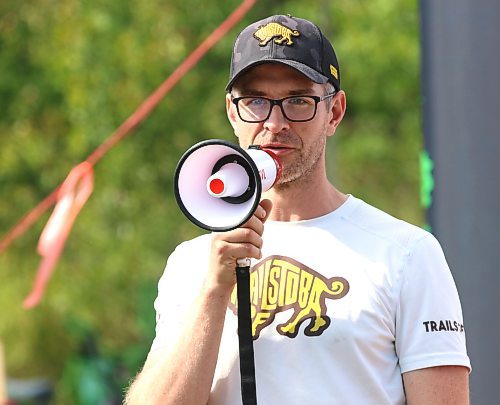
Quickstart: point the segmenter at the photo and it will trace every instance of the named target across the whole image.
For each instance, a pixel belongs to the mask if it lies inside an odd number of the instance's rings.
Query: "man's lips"
[[[269,143],[271,144],[266,144],[260,145],[262,149],[267,150],[269,150],[275,154],[279,156],[290,152],[294,150],[295,148],[289,145],[278,143]]]

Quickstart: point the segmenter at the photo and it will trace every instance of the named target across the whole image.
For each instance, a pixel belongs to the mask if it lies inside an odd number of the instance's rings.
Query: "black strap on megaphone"
[[[239,260],[236,268],[237,284],[238,325],[239,349],[240,363],[241,389],[242,401],[243,405],[257,405],[256,391],[255,371],[252,328],[250,298],[250,270],[249,259],[245,259],[248,265],[242,265]]]

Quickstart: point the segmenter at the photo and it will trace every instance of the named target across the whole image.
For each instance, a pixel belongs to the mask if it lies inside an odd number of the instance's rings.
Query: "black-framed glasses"
[[[337,93],[335,92],[321,96],[306,95],[296,96],[290,96],[280,99],[273,99],[257,96],[232,97],[232,101],[235,105],[239,116],[242,121],[250,123],[257,123],[265,121],[270,117],[273,108],[276,104],[280,107],[281,111],[286,119],[293,122],[304,122],[312,120],[315,117],[318,103],[334,96]]]

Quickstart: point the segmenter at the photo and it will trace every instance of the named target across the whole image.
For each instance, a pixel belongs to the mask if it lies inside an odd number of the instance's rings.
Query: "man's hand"
[[[251,218],[241,227],[228,232],[214,233],[212,240],[211,248],[210,267],[206,282],[206,285],[210,287],[226,287],[231,291],[236,281],[235,271],[237,259],[246,258],[260,259],[262,256],[261,249],[263,244],[262,237],[265,222],[269,216],[272,208],[272,202],[269,200],[262,200]]]

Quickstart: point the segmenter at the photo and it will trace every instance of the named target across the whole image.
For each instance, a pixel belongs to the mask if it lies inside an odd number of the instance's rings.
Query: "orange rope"
[[[91,164],[87,162],[83,162],[72,169],[70,173],[59,189],[57,197],[58,201],[50,218],[41,234],[38,245],[38,253],[42,256],[42,260],[39,266],[32,291],[24,301],[23,306],[28,309],[38,305],[43,296],[46,286],[61,255],[67,238],[78,215],[93,191],[93,168]]]
[[[93,187],[93,166],[100,160],[114,147],[135,129],[156,107],[165,96],[185,74],[195,66],[199,61],[247,12],[255,4],[256,0],[244,0],[242,4],[192,52],[181,64],[134,112],[131,116],[84,161],[72,169],[65,181],[23,218],[17,225],[12,228],[0,242],[0,253],[4,251],[12,242],[26,232],[37,220],[41,215],[57,202],[53,212],[40,237],[37,250],[42,257],[34,283],[32,291],[25,300],[23,304],[25,308],[32,308],[38,304],[42,298],[46,287],[62,252],[67,238],[80,211],[92,193]]]
[[[149,96],[127,120],[102,144],[86,159],[89,163],[94,164],[98,161],[113,147],[119,142],[142,122],[173,87],[207,52],[211,48],[238,22],[242,19],[242,18],[255,3],[257,0],[245,0],[228,18],[205,39],[185,60],[159,87],[156,91]]]
[[[206,52],[218,42],[234,25],[238,23],[251,8],[255,4],[256,0],[244,0],[223,23],[212,32],[185,60],[136,110],[129,118],[85,160],[93,166],[111,149],[134,130],[154,109],[162,99],[179,80],[204,56]],[[0,254],[9,247],[11,243],[22,235],[56,202],[58,190],[61,186],[60,184],[56,189],[20,220],[0,241]]]

